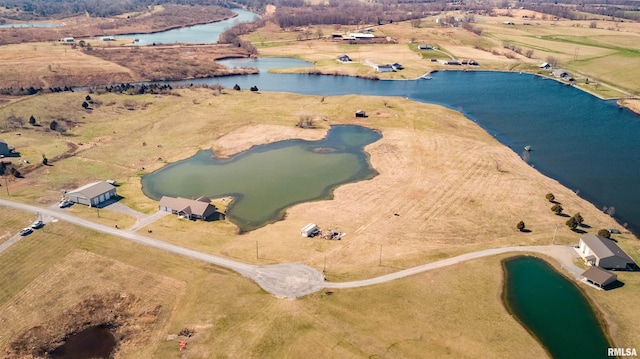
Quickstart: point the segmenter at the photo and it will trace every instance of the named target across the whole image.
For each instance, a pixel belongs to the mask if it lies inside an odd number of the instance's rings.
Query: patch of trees
[[[11,175],[18,178],[22,177],[22,174],[13,166],[11,162],[8,162],[0,161],[0,176],[4,176]]]
[[[173,89],[170,84],[119,84],[115,85],[107,86],[102,89],[105,92],[127,94],[131,95],[144,94],[169,94]],[[94,92],[100,92],[102,91],[96,90]]]
[[[36,88],[32,86],[27,88],[23,87],[16,88],[12,87],[4,88],[0,88],[0,95],[15,96],[22,96],[33,95],[42,92],[49,92],[53,93],[62,92],[66,92],[68,91],[73,92],[72,88],[67,86],[63,87],[55,87],[46,89],[46,90],[40,87]]]
[[[251,55],[257,55],[257,50],[250,41],[245,41],[240,38],[241,35],[248,34],[265,25],[265,20],[260,18],[250,22],[241,22],[236,24],[219,35],[218,43],[223,44],[230,44],[243,49]]]
[[[283,28],[300,27],[323,24],[348,25],[371,24],[383,24],[415,19],[423,18],[433,13],[442,11],[447,8],[447,4],[434,2],[424,3],[389,1],[379,1],[374,3],[352,0],[332,1],[316,5],[305,5],[303,1],[292,0],[280,1],[273,19],[276,24]]]

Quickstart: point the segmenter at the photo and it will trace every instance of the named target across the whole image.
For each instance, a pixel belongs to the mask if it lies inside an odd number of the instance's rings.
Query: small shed
[[[432,50],[433,48],[433,46],[429,44],[419,44],[418,47],[418,49],[423,50]]]
[[[539,68],[543,69],[547,69],[551,68],[551,65],[549,63],[545,62],[543,63],[540,65],[539,64]]]
[[[345,54],[337,57],[338,61],[343,62],[343,63],[346,62],[350,62],[352,61],[348,55]]]
[[[319,228],[316,224],[310,223],[308,224],[302,228],[300,233],[302,237],[313,237],[320,233],[320,229]]]
[[[581,275],[586,281],[599,287],[602,288],[617,281],[617,275],[611,272],[596,266],[592,266],[583,273]]]
[[[367,116],[366,112],[363,110],[359,110],[355,112],[355,117],[358,118],[366,118]]]

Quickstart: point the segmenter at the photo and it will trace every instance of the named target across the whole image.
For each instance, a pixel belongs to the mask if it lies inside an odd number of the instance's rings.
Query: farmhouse
[[[205,220],[217,212],[217,208],[211,204],[211,200],[206,197],[200,197],[196,200],[179,197],[175,197],[163,196],[159,203],[159,209],[168,212],[190,219],[197,220],[195,219]]]
[[[375,36],[373,34],[367,33],[352,33],[348,34],[348,37],[355,39],[373,39]]]
[[[0,139],[0,155],[6,156],[14,152],[15,148],[14,147],[10,147],[6,141],[2,139]]]
[[[580,239],[577,250],[579,254],[588,265],[600,267],[601,268],[619,270],[633,270],[637,267],[635,263],[616,243],[609,239],[594,235],[589,235]]]
[[[583,273],[581,275],[586,282],[596,285],[598,287],[603,288],[610,284],[614,283],[617,279],[617,275],[609,271],[602,269],[598,267],[592,266]]]
[[[109,200],[114,197],[116,197],[116,187],[105,181],[100,181],[91,183],[66,193],[65,196],[68,200],[74,203],[83,204],[92,207]]]
[[[341,62],[345,63],[346,62],[350,62],[352,61],[350,57],[348,55],[344,54],[337,57],[338,61]]]
[[[431,50],[433,49],[432,45],[426,44],[419,44],[418,47],[418,49],[423,50]]]
[[[551,65],[549,63],[545,62],[543,63],[540,65],[539,64],[539,68],[543,69],[547,69],[551,68]]]
[[[104,42],[115,41],[116,41],[115,37],[113,36],[105,36],[100,39]]]

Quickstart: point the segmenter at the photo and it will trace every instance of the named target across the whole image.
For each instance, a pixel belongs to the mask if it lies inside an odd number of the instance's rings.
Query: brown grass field
[[[2,134],[32,163],[66,149],[66,142],[76,143],[79,152],[9,183],[10,199],[45,205],[56,202],[61,191],[90,181],[111,178],[123,184],[117,189],[126,205],[149,214],[157,210],[157,204],[141,194],[139,176],[208,148],[227,156],[255,145],[293,137],[316,139],[323,137],[330,124],[351,123],[379,129],[385,137],[367,147],[372,165],[381,173],[374,179],[338,187],[333,199],[298,205],[288,210],[286,219],[240,236],[231,222],[189,222],[168,215],[150,226],[156,238],[191,248],[255,264],[301,262],[321,270],[326,260],[326,276],[332,281],[366,278],[480,249],[513,245],[550,244],[557,225],[556,243],[576,244],[579,236],[565,228],[563,218],[555,216],[543,195],[552,191],[569,214],[581,213],[594,234],[599,228],[620,228],[611,218],[552,179],[546,178],[468,119],[451,110],[397,98],[346,96],[321,98],[281,93],[258,93],[193,89],[176,91],[176,95],[91,95],[100,105],[88,112],[79,106],[85,93],[38,95],[0,108],[0,119],[10,114],[27,119],[33,113],[43,127],[26,126]],[[163,283],[166,277],[186,283],[186,294],[173,300],[136,287],[134,276],[117,287],[174,312],[164,325],[156,324],[146,329],[143,342],[123,344],[122,357],[135,357],[136,352],[164,356],[177,352],[177,340],[164,340],[186,326],[197,328],[198,335],[190,341],[187,357],[297,357],[311,346],[318,357],[366,356],[419,357],[427,350],[438,357],[487,353],[486,357],[509,357],[525,351],[532,357],[544,357],[543,351],[505,311],[500,301],[502,275],[498,257],[480,260],[375,287],[337,291],[330,297],[322,292],[294,302],[275,299],[238,275],[195,262],[142,247],[56,222],[21,241],[4,254],[0,271],[9,271],[19,281],[1,282],[6,294],[1,305],[33,287],[48,285],[41,275],[53,267],[63,270],[77,248],[128,266],[151,273]],[[634,273],[619,273],[626,286],[607,293],[584,289],[609,319],[613,340],[624,347],[640,344],[633,320],[637,315],[640,281]],[[324,228],[335,226],[348,234],[341,242],[299,238],[298,229],[312,221]],[[80,216],[105,223],[133,224],[133,219],[108,211],[76,206],[69,210]],[[91,284],[51,311],[40,301],[33,311],[52,316],[97,292]],[[10,210],[1,225],[13,234],[32,220]],[[616,240],[635,260],[640,260],[639,243],[631,234],[617,235]],[[48,130],[47,122],[60,116],[69,120],[67,131],[61,137]],[[301,115],[317,116],[319,129],[301,130],[293,127]],[[367,109],[369,118],[353,119],[354,107]],[[519,233],[514,225],[523,219],[532,233]],[[34,324],[36,319],[12,329],[14,333]],[[34,268],[30,261],[43,257],[47,259]],[[255,257],[256,241],[260,247],[260,258]],[[87,263],[87,274],[97,270]],[[18,130],[21,136],[6,137]]]
[[[623,228],[599,210],[554,180],[543,176],[475,124],[452,110],[391,97],[338,96],[324,98],[283,93],[258,93],[193,89],[173,91],[173,95],[143,95],[93,94],[92,111],[81,108],[86,92],[0,98],[0,136],[33,164],[72,151],[73,156],[34,169],[22,179],[13,179],[0,187],[0,197],[45,206],[57,202],[61,192],[95,180],[117,179],[121,203],[144,213],[155,213],[158,204],[143,195],[139,177],[205,149],[213,149],[218,156],[230,156],[256,145],[292,138],[320,139],[332,124],[357,124],[380,130],[384,137],[366,148],[378,177],[336,188],[332,199],[297,205],[287,210],[286,219],[239,236],[230,221],[190,222],[169,215],[139,231],[165,241],[250,263],[264,265],[297,261],[326,272],[328,280],[339,281],[367,278],[477,250],[512,245],[550,245],[557,226],[556,244],[576,244],[580,236],[565,227],[564,218],[553,215],[544,194],[552,192],[568,214],[581,213],[593,234],[602,228]],[[24,238],[0,256],[0,351],[5,357],[30,328],[40,326],[46,329],[38,342],[49,345],[91,321],[115,321],[107,316],[63,318],[62,313],[83,313],[82,302],[91,297],[114,300],[120,311],[117,358],[296,358],[304,356],[327,358],[362,357],[409,358],[437,357],[548,357],[541,346],[507,313],[501,301],[503,275],[499,261],[509,255],[476,260],[372,287],[316,293],[294,301],[278,300],[234,272],[134,244],[57,221]],[[375,35],[392,37],[397,43],[347,45],[338,41],[322,40],[296,41],[297,34],[268,26],[248,36],[265,56],[293,56],[314,62],[314,72],[407,80],[446,66],[429,59],[472,58],[480,62],[480,69],[541,72],[536,66],[551,55],[577,76],[580,87],[602,97],[619,97],[638,92],[639,24],[598,21],[598,28],[589,28],[590,21],[528,19],[531,25],[521,25],[523,13],[514,11],[511,16],[490,17],[473,25],[483,29],[482,37],[460,28],[439,28],[432,17],[423,20],[419,29],[405,23],[375,27]],[[2,46],[0,53],[0,86],[52,85],[61,80],[130,82],[143,78],[140,64],[127,64],[125,51],[118,46],[95,50],[93,55],[52,42]],[[616,347],[640,347],[636,319],[640,313],[640,277],[635,273],[617,273],[624,286],[607,293],[580,285],[605,318]],[[113,211],[74,206],[67,211],[84,218],[109,225],[132,226],[136,219]],[[34,220],[35,216],[2,207],[0,218],[0,244]],[[310,221],[348,233],[341,242],[300,238],[299,229]],[[630,256],[640,262],[640,242],[629,232],[614,237]],[[407,69],[383,76],[376,74],[366,63],[402,63]],[[535,51],[532,58],[504,56],[503,42]],[[318,117],[316,129],[302,130],[293,126],[303,114]],[[206,46],[190,52],[186,60],[211,57]],[[341,65],[334,60],[340,54],[349,54],[355,63]],[[435,44],[441,51],[418,51],[417,43]],[[190,339],[176,336],[185,327],[196,331]],[[353,111],[364,108],[370,117],[353,119]],[[522,219],[531,233],[520,233],[514,226]],[[60,123],[64,133],[48,130],[53,119]],[[178,342],[185,338],[189,343],[186,352],[178,352]],[[31,114],[41,126],[28,125]],[[95,52],[115,54],[99,59]],[[633,100],[625,99],[624,106],[634,107]],[[337,30],[324,26],[325,35]],[[148,59],[146,48],[139,56]]]
[[[245,50],[229,45],[182,45],[158,46],[141,48],[106,45],[98,39],[86,42],[92,46],[92,51],[55,42],[43,43],[33,43],[3,46],[0,52],[0,88],[41,87],[106,85],[142,81],[164,80],[222,76],[240,73],[251,73],[249,69],[236,69],[230,70],[216,63],[215,59],[231,57],[249,57]]]

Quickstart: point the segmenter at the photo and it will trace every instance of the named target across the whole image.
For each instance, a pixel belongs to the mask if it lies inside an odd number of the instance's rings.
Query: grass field
[[[81,149],[75,156],[32,171],[26,178],[10,182],[10,199],[46,205],[58,200],[60,190],[107,178],[118,180],[122,203],[149,214],[157,210],[157,204],[141,193],[139,176],[210,147],[222,155],[231,155],[251,146],[292,137],[315,139],[323,137],[330,124],[354,123],[382,130],[383,139],[367,147],[372,165],[381,173],[374,179],[337,188],[332,200],[301,204],[287,210],[287,219],[239,236],[230,222],[190,222],[168,216],[149,226],[157,239],[255,264],[301,262],[325,271],[330,281],[366,278],[476,250],[507,245],[550,244],[557,224],[556,243],[576,243],[579,236],[564,227],[564,219],[553,214],[544,195],[552,191],[568,213],[580,212],[594,233],[601,228],[619,227],[612,219],[553,180],[545,178],[469,120],[452,110],[396,98],[346,96],[321,98],[282,93],[260,93],[190,89],[163,96],[91,95],[100,105],[88,112],[78,105],[86,93],[69,93],[33,96],[0,109],[0,117],[9,114],[26,118],[36,110],[43,127],[25,127],[9,142],[22,152],[37,154],[50,150],[52,142],[63,148],[69,140]],[[486,353],[486,357],[509,357],[525,351],[529,357],[544,357],[542,349],[506,313],[500,301],[501,277],[499,258],[488,258],[371,288],[335,291],[333,295],[318,293],[296,301],[280,301],[263,292],[257,285],[230,272],[57,222],[25,238],[2,255],[2,305],[49,285],[49,270],[65,273],[62,280],[88,280],[74,277],[66,266],[81,267],[94,281],[80,286],[57,307],[49,309],[44,301],[33,302],[34,317],[9,330],[16,333],[100,291],[100,284],[133,294],[147,305],[163,302],[157,322],[145,328],[144,340],[122,345],[122,357],[163,357],[177,352],[177,339],[166,340],[185,327],[197,328],[185,357],[297,357],[310,350],[319,357],[357,356],[420,357],[426,350],[438,357]],[[640,339],[633,329],[640,284],[634,273],[620,273],[625,286],[612,292],[589,293],[610,320],[614,340],[622,346],[638,345]],[[149,273],[151,280],[181,286],[184,294],[163,296],[135,284],[141,278],[137,274],[120,283],[121,271]],[[314,221],[324,228],[335,226],[348,234],[341,242],[299,238],[299,227]],[[135,220],[105,209],[99,212],[79,206],[69,209],[76,215],[107,224],[131,225]],[[16,211],[3,212],[0,225],[13,234],[33,220]],[[49,116],[73,119],[64,136],[44,129]],[[634,237],[625,233],[615,238],[634,259],[640,260],[640,246]],[[317,116],[319,129],[301,130],[294,126],[301,114]],[[370,113],[367,119],[353,119],[354,104]],[[106,274],[96,281],[98,263],[111,263]],[[531,233],[520,233],[514,225],[523,219]],[[87,257],[104,259],[78,260],[77,250],[91,252]],[[256,242],[261,250],[256,259]]]
[[[579,236],[564,226],[565,219],[554,215],[543,195],[552,191],[569,214],[581,213],[593,234],[601,228],[624,228],[556,181],[544,177],[481,129],[455,111],[396,98],[350,96],[318,97],[281,93],[257,93],[193,89],[175,91],[173,95],[142,95],[92,94],[92,110],[81,108],[87,92],[40,95],[4,101],[0,111],[0,135],[33,165],[71,150],[74,156],[38,168],[9,184],[10,196],[0,187],[0,197],[44,206],[57,202],[61,192],[95,180],[117,179],[121,203],[144,213],[155,213],[158,204],[141,193],[140,176],[210,147],[220,156],[230,156],[251,146],[291,138],[320,139],[331,124],[352,123],[380,130],[385,137],[366,148],[379,175],[370,180],[338,187],[332,199],[302,204],[288,209],[286,219],[240,236],[229,221],[190,222],[168,215],[148,227],[157,239],[254,264],[300,262],[325,271],[331,282],[367,278],[481,249],[513,245],[550,244],[557,226],[556,243],[576,244]],[[121,325],[130,335],[119,344],[118,358],[180,357],[185,358],[379,357],[398,358],[449,357],[547,357],[542,348],[506,311],[501,302],[502,276],[499,256],[473,261],[373,287],[321,292],[293,301],[277,300],[247,279],[226,270],[85,230],[58,221],[24,238],[0,256],[0,352],[30,327],[45,326],[52,338],[79,324],[59,316],[92,295],[107,297],[117,292],[136,300],[124,307],[128,319]],[[604,97],[621,96],[615,87],[637,92],[638,24],[599,22],[594,30],[585,22],[535,20],[525,27],[516,12],[517,26],[507,27],[502,23],[514,17],[487,18],[473,25],[483,29],[483,37],[459,28],[441,28],[429,17],[417,29],[406,23],[376,27],[375,34],[396,40],[382,45],[347,45],[339,41],[320,40],[296,41],[298,34],[268,27],[248,36],[265,56],[292,56],[315,62],[314,69],[325,73],[400,79],[413,78],[445,66],[429,59],[474,58],[485,69],[539,71],[537,65],[553,55],[568,69],[594,80],[581,86]],[[28,81],[46,82],[58,69],[72,76],[120,74],[134,78],[130,69],[53,44],[20,44],[0,50],[0,80],[23,85]],[[640,336],[635,322],[640,312],[640,279],[636,273],[617,273],[624,286],[608,293],[584,289],[606,318],[616,347],[640,347]],[[103,224],[131,226],[136,219],[115,212],[75,206],[69,212]],[[33,221],[34,216],[3,208],[0,217],[0,244]],[[299,238],[299,229],[310,221],[348,233],[341,242]],[[614,237],[634,260],[640,261],[640,243],[629,233]],[[366,62],[403,64],[407,70],[379,76]],[[502,42],[534,50],[534,57],[505,57]],[[178,332],[185,327],[196,330],[185,353],[178,353]],[[318,117],[318,129],[304,130],[294,127],[301,115]],[[418,51],[416,43],[434,44],[440,51]],[[352,57],[354,64],[339,64],[334,59],[344,53]],[[370,117],[354,120],[353,111],[364,107]],[[531,233],[519,233],[514,224],[523,219]],[[59,121],[64,132],[50,131],[49,122]],[[15,80],[14,68],[28,75]],[[31,114],[41,126],[28,125]]]

